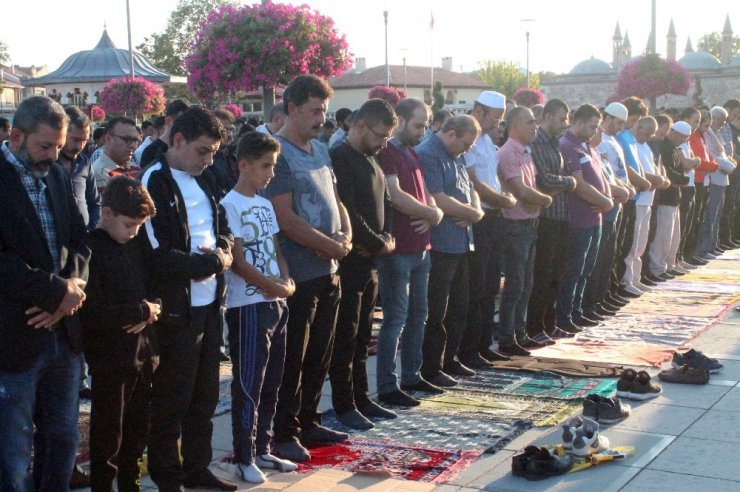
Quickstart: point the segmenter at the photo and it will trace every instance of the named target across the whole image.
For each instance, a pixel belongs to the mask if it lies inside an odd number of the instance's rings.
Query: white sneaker
[[[259,469],[255,463],[247,464],[237,463],[237,472],[241,479],[247,482],[257,484],[266,482],[266,477],[263,472]]]
[[[599,434],[599,424],[591,419],[587,418],[583,418],[583,423],[581,427],[575,430],[575,437],[572,444],[572,455],[583,458],[592,454],[604,451],[609,448],[609,439]]]
[[[279,458],[271,454],[265,454],[263,455],[258,455],[255,460],[257,466],[263,469],[271,469],[283,472],[289,472],[298,470],[298,465],[289,460]]]
[[[630,293],[639,296],[643,295],[643,291],[638,288],[633,284],[627,284],[624,288],[624,290]]]
[[[575,438],[576,430],[582,426],[583,422],[582,418],[580,416],[576,416],[565,423],[561,425],[563,432],[561,437],[563,442],[563,448],[567,450],[571,450],[572,448],[573,441]]]

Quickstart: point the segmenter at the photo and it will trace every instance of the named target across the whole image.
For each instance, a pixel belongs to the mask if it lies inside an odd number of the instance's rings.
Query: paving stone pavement
[[[721,361],[725,369],[711,376],[709,385],[699,386],[664,383],[662,396],[645,402],[632,402],[632,415],[621,423],[602,429],[613,445],[628,445],[636,447],[635,455],[623,461],[607,463],[598,467],[537,482],[510,476],[511,456],[530,444],[556,444],[559,440],[559,427],[527,431],[496,454],[483,456],[445,485],[403,481],[374,476],[358,475],[331,469],[320,470],[309,475],[269,473],[267,482],[257,486],[238,481],[232,471],[223,469],[214,461],[212,468],[215,473],[238,483],[241,490],[260,491],[286,490],[292,492],[338,492],[358,490],[368,492],[437,490],[442,492],[567,490],[572,491],[636,491],[668,490],[672,492],[691,491],[740,491],[740,465],[737,459],[737,451],[740,440],[740,312],[733,309],[727,312],[721,322],[691,341],[690,345]],[[214,459],[231,450],[230,414],[214,418]],[[324,388],[320,411],[331,407],[329,383]],[[157,490],[147,476],[142,483],[144,490]],[[374,383],[374,356],[368,366],[372,387]],[[657,378],[658,369],[649,371]]]

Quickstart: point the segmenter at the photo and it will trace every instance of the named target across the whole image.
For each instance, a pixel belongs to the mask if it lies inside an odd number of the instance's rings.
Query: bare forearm
[[[458,200],[443,193],[435,193],[434,198],[438,206],[444,213],[444,214],[458,219],[467,220],[473,222],[480,221],[481,211],[471,205],[462,203]]]

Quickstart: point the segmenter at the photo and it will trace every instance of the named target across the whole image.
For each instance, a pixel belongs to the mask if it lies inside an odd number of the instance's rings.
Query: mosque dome
[[[592,57],[591,58],[583,61],[574,66],[569,73],[571,75],[600,74],[606,74],[613,73],[614,71],[613,67],[605,61]]]
[[[736,67],[740,67],[740,51],[739,53],[735,54],[732,60],[730,61],[729,66]]]
[[[683,67],[689,70],[713,69],[721,67],[721,62],[710,53],[703,51],[692,52],[688,52],[677,62]]]
[[[130,63],[128,50],[117,48],[109,36],[105,28],[102,35],[96,46],[91,50],[86,50],[75,53],[68,57],[57,70],[41,77],[31,79],[34,85],[58,84],[92,82],[106,82],[111,79],[130,76]],[[133,51],[134,75],[156,83],[171,82],[171,75],[156,68],[149,59],[140,53]]]

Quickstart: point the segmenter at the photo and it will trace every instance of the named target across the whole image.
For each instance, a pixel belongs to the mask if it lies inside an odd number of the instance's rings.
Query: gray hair
[[[21,102],[16,110],[13,121],[13,128],[17,128],[27,135],[34,133],[38,128],[39,125],[45,124],[56,130],[66,129],[69,119],[62,106],[52,99],[44,96],[33,96]]]
[[[636,123],[637,126],[641,127],[641,128],[649,125],[655,128],[658,128],[658,124],[656,119],[652,116],[644,116],[639,118],[639,119]]]
[[[456,115],[446,121],[441,130],[442,133],[446,133],[451,130],[454,130],[457,136],[459,137],[473,133],[480,134],[481,130],[480,126],[476,119],[469,115]]]
[[[710,113],[712,115],[713,119],[726,119],[728,116],[728,112],[724,107],[720,106],[715,106],[711,108]]]
[[[510,129],[514,123],[516,123],[527,113],[532,114],[531,110],[525,106],[517,106],[506,113],[505,118],[506,128]]]

